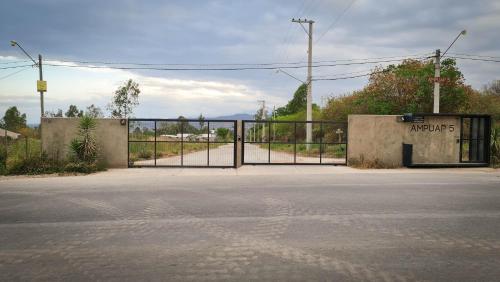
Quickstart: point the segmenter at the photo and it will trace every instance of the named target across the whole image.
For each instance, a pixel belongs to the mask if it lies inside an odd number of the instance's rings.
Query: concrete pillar
[[[243,134],[242,122],[241,120],[237,120],[236,133],[237,138],[236,143],[236,165],[235,163],[236,168],[238,168],[242,166],[242,132]]]

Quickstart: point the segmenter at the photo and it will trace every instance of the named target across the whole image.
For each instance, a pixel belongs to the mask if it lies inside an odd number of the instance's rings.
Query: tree
[[[70,105],[68,109],[65,114],[66,117],[82,117],[83,115],[83,111],[78,109],[76,105]]]
[[[433,82],[429,79],[434,77],[434,65],[432,61],[405,60],[400,65],[391,65],[384,68],[379,67],[375,68],[370,76],[368,84],[363,89],[341,97],[330,99],[323,113],[323,119],[346,121],[348,114],[392,114],[415,113],[430,113],[433,109]],[[472,108],[471,102],[475,92],[471,87],[465,84],[463,75],[457,67],[455,60],[449,58],[442,61],[441,76],[444,81],[441,85],[440,92],[440,111],[447,113],[461,113],[470,112]]]
[[[22,128],[26,128],[26,114],[21,114],[17,108],[18,107],[14,106],[7,109],[4,116],[2,120],[2,125],[5,129],[13,131],[17,131]]]
[[[63,113],[62,109],[58,109],[57,112],[50,111],[46,111],[45,114],[46,117],[63,117]]]
[[[199,123],[200,127],[200,129],[203,129],[205,122],[205,117],[200,113],[199,117],[198,118]]]
[[[489,94],[493,95],[500,96],[500,80],[496,80],[483,87],[483,91],[485,94]]]
[[[95,118],[103,118],[104,116],[103,111],[98,107],[93,104],[91,104],[91,105],[87,107],[85,115]]]
[[[133,114],[133,108],[139,104],[138,97],[140,93],[139,84],[135,82],[131,79],[130,79],[121,86],[116,90],[112,102],[108,106],[108,110],[112,111],[111,112],[111,116],[115,118],[127,118]]]
[[[257,120],[266,120],[267,118],[267,110],[264,108],[259,108],[254,116],[254,119]]]
[[[276,114],[279,116],[283,116],[293,114],[306,109],[307,103],[307,88],[306,84],[301,84],[295,92],[292,99],[283,107],[278,107],[280,108],[276,109]]]

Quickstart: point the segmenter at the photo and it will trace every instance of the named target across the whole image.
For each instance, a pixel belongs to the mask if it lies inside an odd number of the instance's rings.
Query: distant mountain
[[[235,114],[231,115],[214,117],[207,118],[207,119],[218,120],[254,120],[254,116],[250,114],[242,113],[238,113],[240,114]]]

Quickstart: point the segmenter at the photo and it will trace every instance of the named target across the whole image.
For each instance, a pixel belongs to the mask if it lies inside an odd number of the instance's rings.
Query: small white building
[[[10,137],[12,139],[18,139],[21,135],[21,134],[14,132],[1,128],[0,129],[0,137]]]

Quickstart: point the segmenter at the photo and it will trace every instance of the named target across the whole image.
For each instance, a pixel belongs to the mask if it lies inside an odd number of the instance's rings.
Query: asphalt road
[[[38,280],[43,281],[80,281],[99,280],[132,281],[199,280],[258,281],[498,281],[500,276],[500,173],[486,170],[427,170],[360,171],[339,167],[284,167],[280,166],[221,170],[217,169],[194,170],[142,169],[117,170],[86,176],[27,178],[0,178],[0,281]]]

